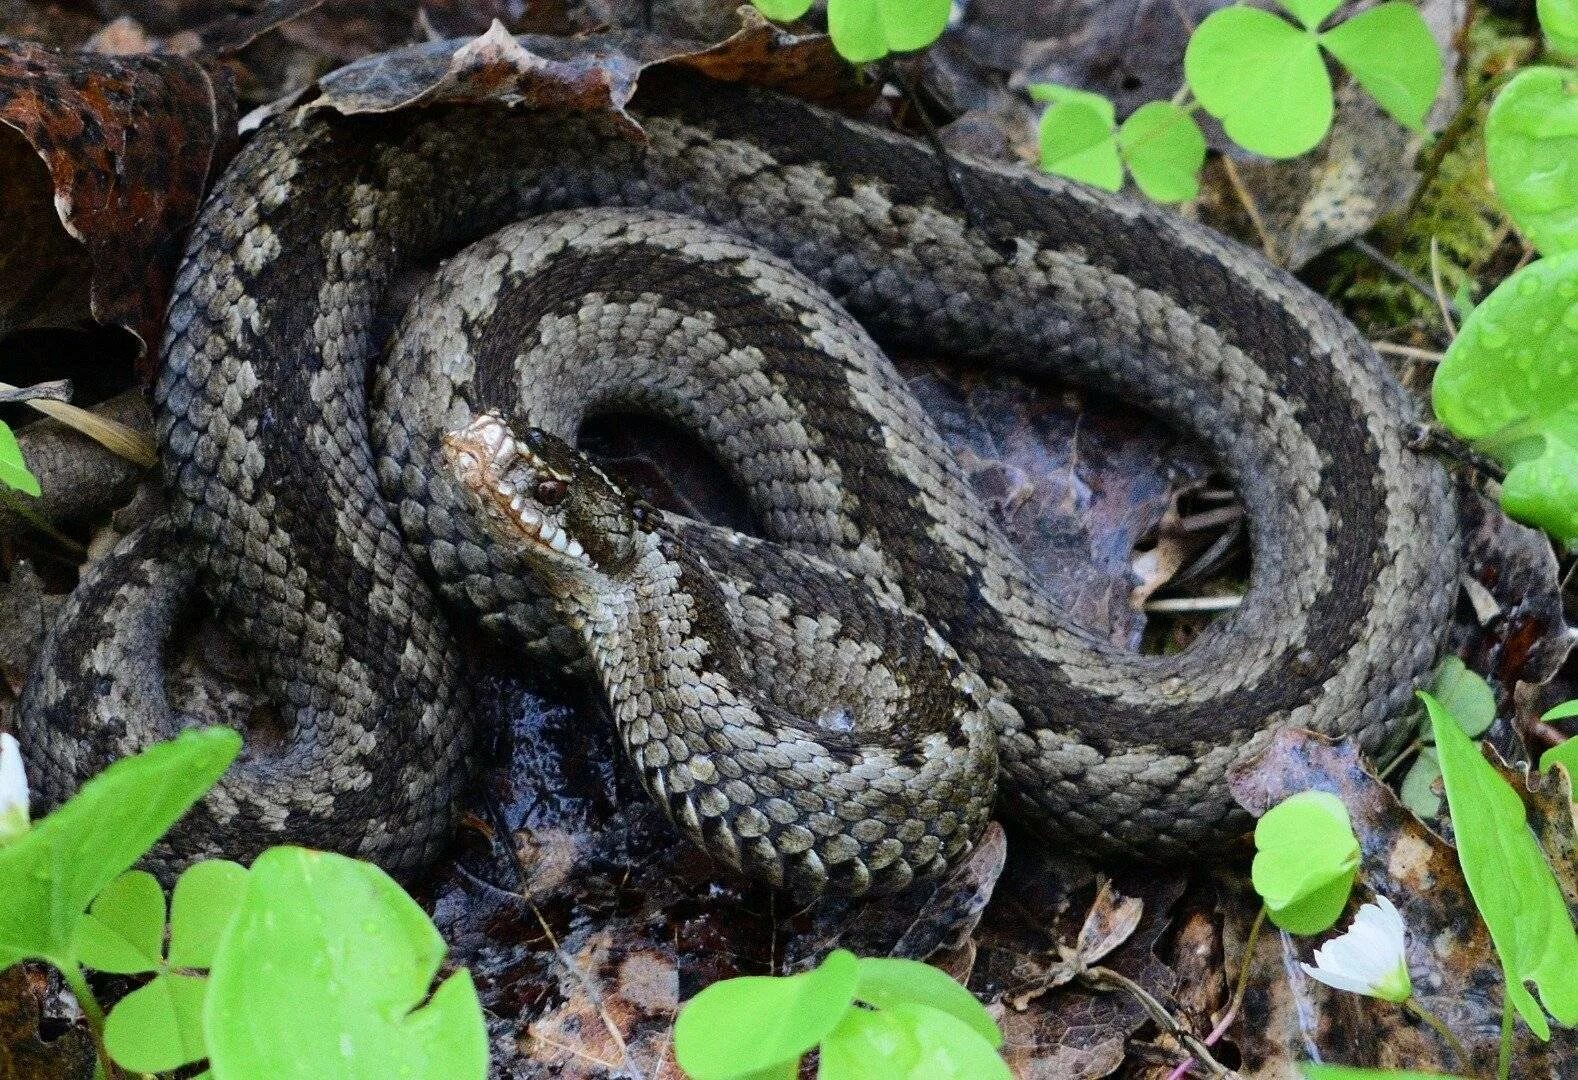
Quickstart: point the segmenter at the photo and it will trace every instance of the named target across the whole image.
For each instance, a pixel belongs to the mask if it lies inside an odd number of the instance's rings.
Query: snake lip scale
[[[376,117],[282,116],[262,126],[204,204],[175,285],[155,399],[170,511],[87,569],[22,693],[18,727],[44,801],[59,802],[105,765],[189,723],[162,683],[165,641],[197,589],[254,651],[288,734],[279,748],[255,745],[155,853],[161,865],[292,842],[350,852],[401,872],[431,861],[452,835],[474,748],[468,678],[452,625],[477,620],[517,640],[524,655],[588,660],[645,787],[683,833],[733,869],[802,891],[887,892],[939,871],[969,846],[995,804],[1052,843],[1097,856],[1198,859],[1244,825],[1222,778],[1290,724],[1351,737],[1373,751],[1394,736],[1411,693],[1436,663],[1457,581],[1457,520],[1442,467],[1408,446],[1415,406],[1359,334],[1321,299],[1252,252],[1157,208],[989,162],[957,162],[969,214],[926,145],[774,94],[652,71],[630,108],[648,138],[633,144],[608,117],[437,107]],[[1230,476],[1249,513],[1253,574],[1242,604],[1177,656],[1139,656],[1114,647],[1054,610],[883,353],[901,347],[1097,386],[1201,439]],[[694,431],[737,480],[762,528],[757,538],[643,508],[570,447],[583,419],[605,412],[652,412]],[[442,261],[403,310],[391,286]]]

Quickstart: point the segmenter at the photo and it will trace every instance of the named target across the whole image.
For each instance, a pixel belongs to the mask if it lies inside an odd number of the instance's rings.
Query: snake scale
[[[957,162],[967,214],[926,145],[778,95],[653,71],[631,109],[648,138],[634,143],[597,115],[470,108],[269,121],[235,159],[204,206],[176,284],[155,401],[171,510],[87,572],[23,695],[20,730],[45,800],[57,802],[102,766],[179,726],[161,688],[162,645],[194,585],[254,650],[287,729],[280,746],[254,745],[168,842],[171,856],[247,855],[285,840],[347,851],[401,871],[431,860],[451,835],[474,744],[466,669],[451,625],[476,618],[558,655],[589,641],[624,743],[652,795],[682,830],[731,867],[803,890],[888,891],[965,851],[995,802],[1052,842],[1095,854],[1198,858],[1242,825],[1223,776],[1289,724],[1381,743],[1437,657],[1457,578],[1456,518],[1443,469],[1408,447],[1413,405],[1353,327],[1287,273],[1178,215],[1002,165]],[[881,350],[914,347],[1111,391],[1205,442],[1230,476],[1249,513],[1253,577],[1240,607],[1175,656],[1130,654],[1061,618],[997,529]],[[758,540],[647,511],[540,427],[571,439],[584,416],[604,410],[653,412],[694,430],[740,483],[765,534]],[[530,465],[538,521],[567,512],[559,543],[603,575],[567,571],[476,500],[482,488]],[[485,410],[508,417],[518,436],[492,468],[441,442]],[[391,295],[403,273],[453,255],[403,312]]]

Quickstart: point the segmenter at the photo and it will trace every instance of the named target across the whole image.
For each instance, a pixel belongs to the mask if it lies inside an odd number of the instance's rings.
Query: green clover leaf
[[[118,1064],[132,1072],[143,1073],[167,1072],[206,1057],[203,1033],[203,1009],[208,980],[204,977],[166,971],[125,996],[109,1014],[105,1027],[105,1046]]]
[[[1309,935],[1323,932],[1335,924],[1346,904],[1357,873],[1360,851],[1346,807],[1337,796],[1322,791],[1307,791],[1294,795],[1273,807],[1258,820],[1255,835],[1257,853],[1252,864],[1252,884],[1265,903],[1268,915],[1274,924],[1294,934]]]
[[[334,1075],[440,1080],[480,1080],[487,1074],[488,1046],[482,1013],[469,973],[462,969],[431,989],[447,947],[425,913],[388,875],[373,865],[337,855],[291,847],[265,850],[249,871],[241,903],[215,950],[204,1014],[204,1028],[214,1080],[318,1077],[332,1061]]]
[[[1206,141],[1197,124],[1186,110],[1170,102],[1157,101],[1144,104],[1126,119],[1117,132],[1117,146],[1137,185],[1146,196],[1159,202],[1178,202],[1193,198],[1199,192],[1199,172],[1206,155]]]
[[[1445,70],[1440,52],[1419,11],[1408,3],[1393,0],[1348,19],[1320,36],[1319,40],[1396,121],[1419,132],[1440,88]]]
[[[1333,113],[1333,89],[1315,35],[1263,10],[1234,6],[1215,11],[1200,24],[1190,38],[1185,55],[1185,79],[1202,106],[1221,121],[1228,136],[1248,150],[1274,158],[1290,158],[1317,146],[1329,128]]]
[[[864,63],[880,59],[892,52],[909,52],[927,47],[942,35],[951,11],[951,0],[828,0],[828,31],[839,54],[852,63]],[[769,19],[782,22],[798,19],[810,9],[810,0],[753,0],[754,5]]]
[[[1002,1045],[1002,1036],[994,1020],[973,994],[946,973],[926,963],[906,959],[873,957],[860,959],[855,999],[877,1008],[890,1008],[902,1002],[921,1004],[950,1015],[967,1025],[993,1049]]]
[[[142,871],[130,871],[111,882],[95,899],[81,925],[77,943],[79,961],[87,967],[107,973],[134,974],[157,970],[162,963],[166,913],[164,891],[152,874]]]
[[[675,1060],[692,1080],[732,1080],[759,1072],[791,1066],[783,1075],[794,1076],[792,1065],[833,1031],[851,1007],[860,975],[860,963],[851,952],[836,949],[816,968],[793,977],[741,977],[713,983],[685,1005],[674,1025]]]
[[[210,968],[219,941],[241,903],[246,888],[247,870],[239,864],[224,860],[207,860],[190,866],[178,880],[174,889],[170,911],[170,942],[168,964],[173,967],[199,969]]]
[[[1122,187],[1123,173],[1115,136],[1112,103],[1095,95],[1082,95],[1054,102],[1043,114],[1039,126],[1041,166],[1044,170],[1112,192]],[[1088,98],[1093,98],[1102,104],[1095,104]]]
[[[1317,27],[1336,7],[1327,0],[1284,0],[1284,6],[1304,24],[1298,27],[1269,12],[1241,6],[1226,7],[1209,15],[1192,34],[1185,56],[1185,77],[1198,102],[1221,121],[1228,136],[1248,150],[1273,158],[1291,158],[1316,146],[1330,128],[1334,107],[1332,85],[1321,50],[1329,50],[1388,113],[1402,123],[1418,130],[1441,85],[1443,65],[1438,47],[1417,9],[1397,0],[1362,13],[1322,33]]]
[[[1523,70],[1500,92],[1486,120],[1486,152],[1491,177],[1501,200],[1517,225],[1543,254],[1554,255],[1578,249],[1578,70],[1544,66]]]
[[[1507,993],[1514,1007],[1540,1039],[1549,1040],[1550,1032],[1544,1009],[1564,1025],[1578,1024],[1578,981],[1571,977],[1578,968],[1578,938],[1556,879],[1528,826],[1523,804],[1511,786],[1488,764],[1479,749],[1433,697],[1422,693],[1435,733],[1460,862],[1471,893],[1486,924],[1503,966]],[[1539,986],[1540,1003],[1528,991],[1528,981]]]
[[[1578,251],[1533,262],[1502,282],[1472,313],[1436,371],[1431,394],[1436,415],[1448,428],[1509,468],[1502,490],[1502,506],[1517,519],[1542,527],[1567,544],[1578,542]]]
[[[41,490],[38,480],[27,467],[14,433],[5,422],[0,421],[0,481],[12,488],[35,497],[41,496]]]

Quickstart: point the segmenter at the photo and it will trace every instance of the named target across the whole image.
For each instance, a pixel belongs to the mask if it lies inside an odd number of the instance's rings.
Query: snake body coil
[[[472,744],[463,666],[445,612],[510,624],[527,638],[553,637],[540,572],[491,534],[439,460],[439,438],[486,408],[571,436],[588,410],[649,409],[695,429],[743,484],[770,544],[674,523],[669,584],[697,616],[684,634],[609,625],[602,677],[616,687],[634,650],[673,664],[675,700],[615,707],[647,785],[684,829],[734,866],[805,888],[895,888],[961,849],[985,816],[982,780],[1000,759],[1002,802],[1050,837],[1087,850],[1179,857],[1204,851],[1237,821],[1222,775],[1289,723],[1379,743],[1436,657],[1456,583],[1456,519],[1442,469],[1406,446],[1412,406],[1360,336],[1319,298],[1254,255],[1166,212],[1008,168],[963,163],[967,218],[925,146],[772,94],[651,75],[633,109],[650,141],[635,145],[595,116],[434,110],[370,119],[269,123],[239,155],[205,206],[176,286],[156,399],[172,513],[92,570],[56,630],[22,703],[22,732],[46,798],[60,799],[110,760],[166,733],[173,723],[158,683],[158,646],[192,575],[258,653],[291,729],[283,749],[251,751],[171,841],[176,852],[244,855],[284,840],[346,850],[400,869],[431,859],[450,834]],[[1241,607],[1177,656],[1135,656],[1066,623],[1046,603],[863,326],[881,346],[916,346],[1108,389],[1205,441],[1231,475],[1249,513],[1254,575]],[[409,312],[367,403],[373,368],[390,335],[386,293],[399,272],[521,221],[456,257]],[[736,722],[705,684],[733,650],[739,690],[783,713],[765,727]],[[862,598],[814,611],[830,580],[863,585]],[[157,558],[178,541],[190,556]]]

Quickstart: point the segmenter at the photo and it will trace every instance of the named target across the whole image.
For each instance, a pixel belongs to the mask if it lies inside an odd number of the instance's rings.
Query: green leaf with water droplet
[[[994,1048],[1002,1044],[1002,1036],[994,1020],[972,993],[942,970],[925,963],[901,958],[873,957],[859,960],[859,979],[855,992],[856,999],[878,1008],[889,1007],[905,1001],[926,1005],[950,1014],[971,1027]]]
[[[127,995],[110,1011],[105,1028],[105,1045],[112,1057],[124,1068],[137,1073],[166,1072],[206,1057],[202,1025],[207,978],[176,973],[164,973]]]
[[[0,421],[0,480],[10,487],[35,497],[40,496],[41,490],[38,480],[28,469],[13,431],[5,422]]]
[[[1551,50],[1570,55],[1578,55],[1578,0],[1537,0],[1536,11],[1543,31]]]
[[[1439,49],[1419,11],[1409,3],[1393,0],[1347,19],[1319,37],[1322,43],[1396,121],[1419,132],[1443,80],[1443,63]]]
[[[481,1080],[486,1075],[488,1046],[482,1013],[469,973],[462,969],[431,989],[447,947],[425,913],[386,873],[371,864],[337,855],[279,846],[262,853],[248,874],[242,901],[215,951],[203,1023],[215,1080],[251,1080],[256,1077],[303,1078],[328,1075],[426,1080]]]
[[[1256,855],[1252,864],[1252,884],[1264,901],[1269,918],[1276,926],[1293,933],[1307,935],[1321,933],[1333,926],[1345,907],[1358,870],[1360,850],[1346,807],[1336,795],[1320,791],[1304,791],[1280,802],[1258,820],[1255,832]]]
[[[1502,283],[1474,310],[1438,368],[1432,388],[1433,409],[1443,424],[1509,468],[1502,489],[1502,505],[1515,518],[1542,527],[1568,545],[1578,543],[1578,251],[1532,262]]]
[[[1330,128],[1334,106],[1331,82],[1315,34],[1267,12],[1234,5],[1208,15],[1191,36],[1185,54],[1185,79],[1202,106],[1221,121],[1228,136],[1246,149],[1273,158],[1291,158],[1316,146]]]
[[[131,867],[214,784],[240,749],[240,736],[226,728],[192,731],[114,764],[84,785],[78,794],[0,852],[0,970],[26,958],[39,958],[69,971],[78,965],[77,935],[87,907],[103,888]]]
[[[1551,256],[1578,249],[1578,70],[1542,65],[1521,71],[1499,94],[1487,118],[1485,131],[1487,162],[1498,195],[1517,225],[1543,254]]]
[[[152,875],[144,871],[131,871],[120,876],[105,887],[93,901],[79,931],[77,946],[79,962],[94,970],[117,974],[135,974],[156,970],[162,963],[166,912],[164,890]]]
[[[685,1005],[674,1026],[675,1059],[692,1080],[727,1080],[792,1064],[832,1032],[852,1005],[859,977],[859,961],[847,950],[834,950],[816,969],[789,977],[751,976],[713,983]]]

